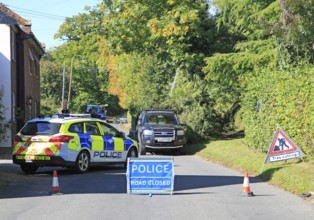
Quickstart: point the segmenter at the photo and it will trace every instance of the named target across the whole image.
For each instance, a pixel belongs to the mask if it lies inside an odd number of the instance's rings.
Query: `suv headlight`
[[[184,136],[185,134],[184,130],[177,130],[177,136]]]
[[[151,130],[144,130],[143,133],[144,136],[152,136],[153,135],[153,131]]]

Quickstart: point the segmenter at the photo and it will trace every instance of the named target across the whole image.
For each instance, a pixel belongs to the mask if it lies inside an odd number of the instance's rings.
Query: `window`
[[[174,124],[174,125],[178,124],[178,123],[174,114],[164,113],[150,113],[146,115],[145,119],[144,124]]]
[[[83,123],[75,123],[71,125],[70,126],[68,130],[69,132],[78,133],[83,133]]]
[[[101,135],[101,134],[98,127],[96,122],[86,122],[86,133],[90,135]]]
[[[16,93],[12,92],[12,121],[15,121],[16,113],[15,115],[16,109],[16,107],[15,94]]]
[[[119,137],[119,132],[114,128],[106,124],[102,123],[100,124],[102,129],[104,133],[104,136]]]
[[[34,56],[35,60],[34,65],[34,76],[38,77],[39,75],[39,61],[37,57],[38,56]]]
[[[35,63],[33,54],[30,48],[29,50],[29,72],[31,76],[34,72],[35,70]]]
[[[37,115],[37,101],[35,101],[34,104],[34,114],[36,118]]]
[[[59,133],[59,131],[61,124],[59,123],[40,122],[39,122],[35,123],[29,123],[22,129],[21,134],[26,135],[39,135],[37,134],[46,135],[53,135]]]
[[[16,60],[15,54],[16,55],[15,51],[16,45],[15,47],[16,41],[15,43],[16,38],[15,33],[14,31],[11,31],[11,58],[12,60]]]

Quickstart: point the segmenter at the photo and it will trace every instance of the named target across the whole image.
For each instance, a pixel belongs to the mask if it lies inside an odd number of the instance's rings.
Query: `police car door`
[[[86,135],[88,135],[89,136],[88,141],[90,145],[91,153],[91,162],[99,162],[103,160],[99,160],[98,154],[94,152],[99,152],[104,150],[104,141],[101,133],[97,123],[96,121],[87,121],[89,122],[85,122],[86,130]]]
[[[118,162],[125,161],[126,159],[127,152],[125,150],[123,137],[120,137],[120,132],[113,127],[106,123],[99,123],[104,135],[103,137],[104,141],[104,151],[101,156],[106,158],[107,161]]]

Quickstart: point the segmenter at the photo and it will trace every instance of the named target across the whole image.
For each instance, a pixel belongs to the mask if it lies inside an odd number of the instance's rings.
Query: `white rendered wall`
[[[4,114],[6,123],[7,122],[11,121],[12,117],[12,106],[11,99],[12,95],[11,82],[11,43],[10,38],[11,40],[10,25],[0,24],[0,89],[3,89],[4,92],[2,101],[5,108],[5,112]],[[0,139],[0,147],[11,147],[12,145],[12,139],[11,130],[12,129],[8,128],[5,135],[5,138]]]

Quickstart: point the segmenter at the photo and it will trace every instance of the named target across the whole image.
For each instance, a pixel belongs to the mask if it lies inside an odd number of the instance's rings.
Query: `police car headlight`
[[[177,136],[181,136],[185,135],[185,134],[184,130],[177,130]]]
[[[153,135],[153,131],[151,130],[144,130],[143,133],[143,135],[148,136],[152,136]]]

